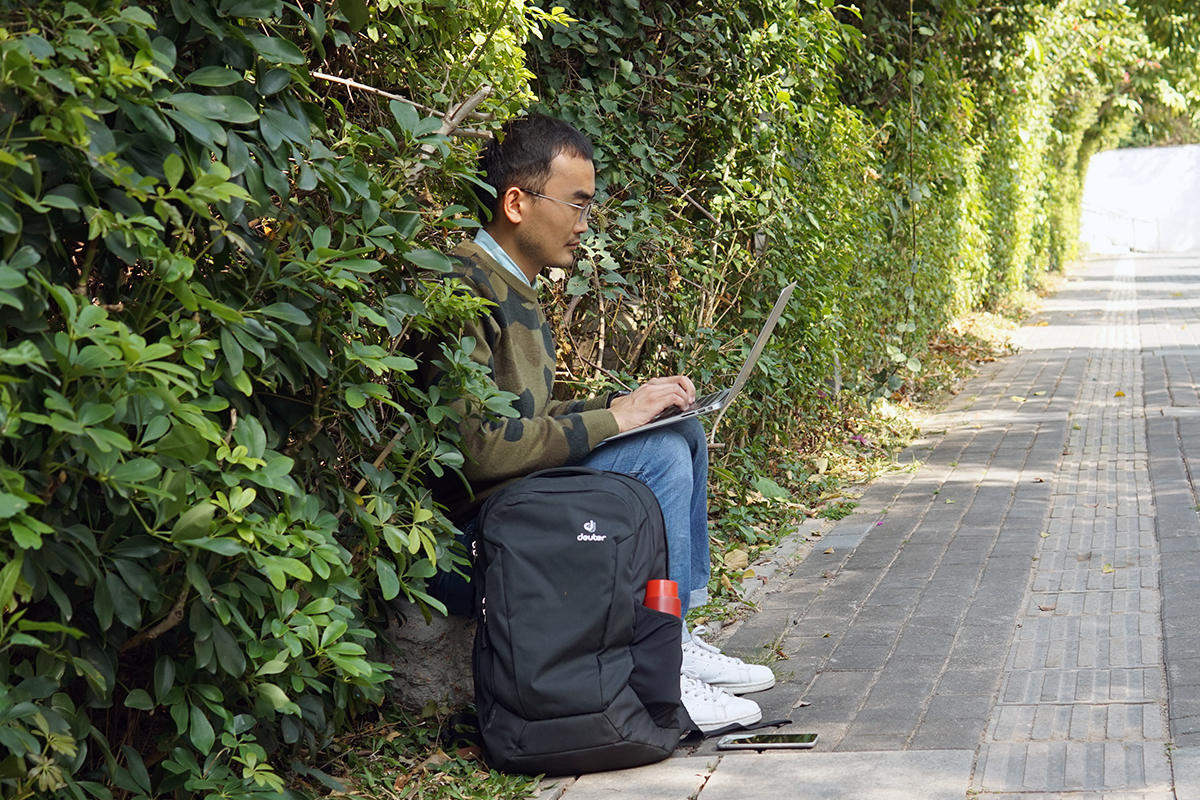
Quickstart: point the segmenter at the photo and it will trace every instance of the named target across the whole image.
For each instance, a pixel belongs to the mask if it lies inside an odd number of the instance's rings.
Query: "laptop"
[[[744,363],[732,385],[728,388],[713,392],[698,398],[686,408],[670,407],[648,422],[642,425],[606,438],[603,442],[608,442],[666,425],[670,425],[691,417],[724,411],[734,400],[749,377],[767,341],[770,337],[796,285],[794,281],[783,289],[777,299]]]

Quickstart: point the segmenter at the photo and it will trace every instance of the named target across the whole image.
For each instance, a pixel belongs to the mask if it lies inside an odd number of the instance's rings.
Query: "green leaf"
[[[36,550],[42,546],[42,532],[33,525],[37,521],[23,514],[10,522],[10,531],[17,546],[23,549]]]
[[[203,711],[197,706],[191,705],[189,715],[189,737],[198,750],[206,755],[210,752],[215,741],[215,734],[212,726]]]
[[[222,66],[206,66],[194,71],[185,78],[184,82],[207,87],[222,87],[231,85],[242,80],[242,76],[238,72]]]
[[[129,773],[137,787],[146,796],[152,795],[153,791],[148,771],[140,754],[132,747],[128,745],[123,745],[122,750],[129,768]]]
[[[180,92],[168,97],[163,101],[195,119],[220,121],[236,124],[248,124],[259,120],[259,114],[249,103],[242,98],[230,95],[204,95],[186,92]]]
[[[106,694],[108,690],[108,683],[104,676],[91,662],[84,658],[78,657],[71,657],[71,663],[77,673],[85,678],[92,687],[102,696]]]
[[[255,673],[256,677],[278,674],[287,669],[288,665],[285,655],[281,653],[273,659],[262,664]]]
[[[124,705],[129,708],[147,711],[151,710],[155,707],[155,703],[146,690],[138,688],[132,691],[127,695]]]
[[[326,648],[339,639],[348,631],[348,625],[343,619],[334,619],[322,632],[320,644],[322,648]]]
[[[290,322],[297,325],[303,326],[307,326],[311,324],[310,318],[302,311],[291,303],[283,302],[279,302],[264,307],[260,310],[264,315]]]
[[[772,499],[782,499],[790,497],[790,493],[773,480],[765,476],[757,476],[753,482],[755,489],[761,493],[765,498]]]
[[[291,702],[285,692],[277,685],[270,683],[260,683],[256,688],[259,694],[268,701],[272,708],[278,711],[291,704]]]
[[[29,507],[29,501],[12,494],[0,492],[0,519],[7,519],[15,516]]]
[[[235,637],[224,626],[218,625],[213,629],[213,641],[218,663],[224,671],[235,678],[241,676],[245,671],[246,665],[245,656]]]
[[[16,234],[20,232],[22,227],[22,223],[21,219],[12,208],[12,207],[0,200],[0,234]]]
[[[175,153],[170,153],[164,161],[163,169],[166,180],[171,188],[177,187],[183,175],[185,166],[181,157]]]
[[[155,665],[153,679],[154,690],[158,703],[162,704],[167,696],[174,686],[175,672],[174,662],[167,654],[159,657]]]
[[[269,19],[280,16],[282,12],[282,3],[278,0],[222,0],[220,4],[220,10],[223,15],[231,17],[240,17],[258,19]]]
[[[204,537],[188,540],[188,544],[204,550],[228,557],[240,555],[246,551],[246,546],[236,539],[225,537],[211,538]]]
[[[109,479],[115,482],[139,484],[144,483],[156,477],[160,474],[161,469],[157,462],[146,458],[140,458],[122,463],[109,472]]]
[[[39,35],[35,34],[30,34],[21,37],[20,41],[32,56],[37,59],[48,59],[56,54],[56,50],[46,39]]]
[[[30,631],[47,632],[66,635],[77,640],[85,637],[86,635],[82,630],[55,622],[42,622],[25,619],[21,619],[17,624],[18,629],[26,632]]]
[[[243,349],[230,329],[223,327],[220,332],[219,337],[221,345],[221,353],[224,357],[228,368],[227,375],[231,378],[235,377],[242,372],[244,364],[244,356]]]
[[[402,254],[405,259],[416,266],[438,272],[448,272],[453,269],[453,261],[443,253],[428,249],[414,249]]]
[[[579,275],[573,275],[568,281],[566,289],[566,293],[570,296],[580,296],[586,294],[590,288],[590,281],[586,277]]]
[[[358,409],[363,408],[366,404],[366,398],[361,390],[356,386],[348,386],[345,391],[345,399],[347,403],[351,408]]]
[[[16,366],[22,366],[30,364],[45,366],[46,363],[39,350],[33,342],[27,339],[20,342],[14,347],[0,350],[0,364],[6,364]]]
[[[23,274],[0,262],[0,290],[7,289],[14,289],[27,285],[28,281]],[[29,342],[22,342],[22,344],[33,344]]]
[[[270,37],[259,34],[248,34],[246,38],[250,44],[264,60],[273,63],[281,63],[299,65],[306,63],[306,59],[298,47],[289,41],[276,37]]]
[[[267,71],[258,83],[257,88],[260,95],[265,96],[269,96],[278,93],[288,86],[292,78],[291,73],[284,69],[275,68]]]
[[[347,20],[349,28],[352,32],[357,32],[365,26],[369,17],[367,5],[365,0],[338,0],[338,7]]]
[[[0,569],[0,614],[4,613],[12,600],[17,583],[19,579],[24,557],[24,551],[18,551],[4,567]]]
[[[215,121],[202,117],[198,117],[188,113],[172,109],[163,109],[163,113],[178,124],[193,137],[200,142],[211,145],[224,146],[227,141],[225,127]]]
[[[379,261],[372,259],[344,259],[328,264],[329,270],[340,269],[344,269],[353,272],[367,274],[377,271],[383,266]]]
[[[309,126],[306,119],[298,119],[286,113],[273,109],[264,109],[262,116],[262,123],[270,125],[284,138],[297,144],[308,145],[311,141]]]
[[[117,618],[125,625],[131,629],[135,629],[140,626],[142,618],[141,604],[136,596],[128,587],[117,572],[107,572],[105,576],[105,581],[113,603],[113,608]]]
[[[401,129],[410,134],[419,126],[420,119],[414,107],[408,103],[396,100],[389,101],[389,108],[394,118]]]
[[[306,605],[301,611],[303,615],[310,616],[327,613],[335,608],[337,604],[331,597],[319,597]]]
[[[199,538],[208,535],[212,529],[212,520],[216,507],[208,500],[204,500],[181,515],[178,520],[172,528],[171,537],[173,541],[186,541]]]
[[[377,557],[375,561],[375,567],[379,582],[381,593],[384,600],[391,600],[398,596],[400,589],[400,583],[393,565],[385,559]]]

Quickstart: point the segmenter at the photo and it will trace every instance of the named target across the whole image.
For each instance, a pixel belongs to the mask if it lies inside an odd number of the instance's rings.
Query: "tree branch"
[[[140,632],[124,643],[120,649],[122,654],[138,646],[147,641],[152,641],[179,624],[184,619],[184,610],[191,587],[185,582],[181,592],[167,615],[154,626]]]
[[[493,90],[491,86],[485,85],[444,115],[442,124],[437,133],[444,135],[452,135],[465,119],[470,116],[481,102],[492,94]],[[407,182],[412,183],[429,164],[427,160],[414,165],[407,175]],[[433,156],[437,149],[434,145],[427,144],[422,146],[421,151],[427,158]]]
[[[443,123],[438,132],[444,135],[450,135],[462,124],[463,120],[476,114],[475,109],[480,103],[492,94],[493,88],[488,85],[484,85],[475,93],[461,103],[443,118]]]
[[[690,190],[685,190],[681,195],[682,198],[698,210],[708,219],[715,224],[719,224],[718,221],[707,209],[689,195]]]
[[[344,85],[348,87],[408,104],[419,110],[432,115],[439,115],[443,113],[437,109],[429,107],[399,95],[349,79],[317,71],[312,71],[311,75],[316,78]],[[472,120],[491,121],[494,117],[492,115],[474,111],[472,106],[469,115]]]

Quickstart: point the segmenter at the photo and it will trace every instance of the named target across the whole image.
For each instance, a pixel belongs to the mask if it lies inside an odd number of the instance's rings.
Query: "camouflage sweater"
[[[462,471],[471,485],[473,498],[459,486],[458,491],[439,491],[439,499],[457,517],[503,484],[540,469],[578,463],[602,440],[618,432],[618,424],[607,407],[607,395],[584,400],[553,401],[554,375],[557,362],[551,329],[539,305],[536,290],[503,268],[473,241],[464,241],[450,253],[459,263],[449,277],[459,278],[474,293],[497,304],[486,315],[468,325],[463,335],[475,337],[476,345],[471,360],[487,366],[497,387],[519,396],[512,404],[520,416],[488,421],[476,410],[464,410],[464,421],[460,427],[466,461]]]

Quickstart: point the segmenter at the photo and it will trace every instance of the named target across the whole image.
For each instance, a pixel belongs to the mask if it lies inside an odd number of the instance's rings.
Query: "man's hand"
[[[640,385],[631,394],[614,399],[610,407],[619,427],[619,432],[623,432],[648,422],[664,410],[673,406],[685,408],[695,400],[695,388],[691,380],[686,376],[678,375],[669,377],[652,379]]]

